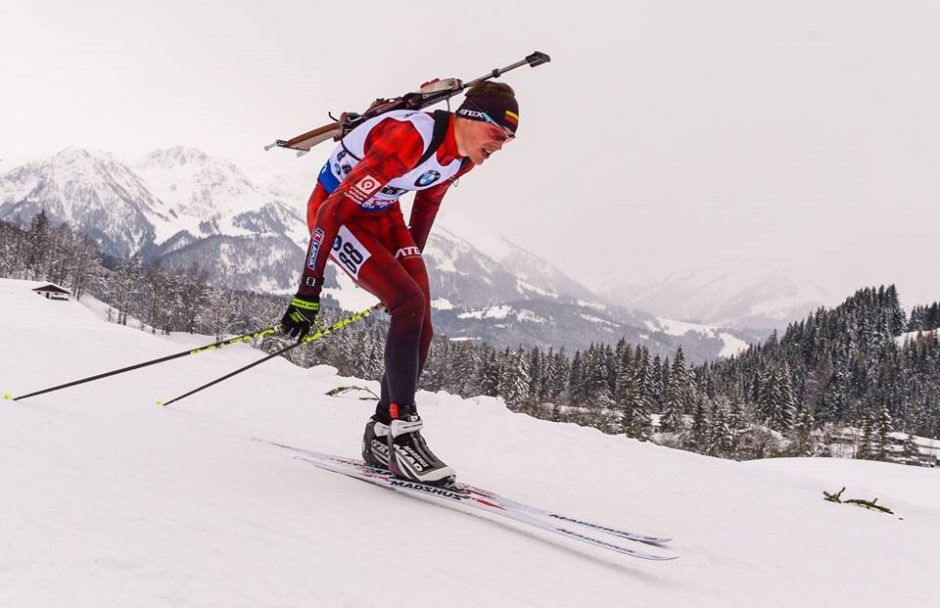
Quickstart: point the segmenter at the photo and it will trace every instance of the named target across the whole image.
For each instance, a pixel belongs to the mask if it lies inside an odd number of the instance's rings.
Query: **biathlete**
[[[513,89],[504,83],[485,81],[470,88],[457,112],[392,111],[367,120],[344,137],[322,169],[307,205],[307,221],[311,236],[300,286],[281,321],[282,331],[300,340],[308,333],[319,309],[326,262],[329,256],[361,287],[377,297],[391,316],[384,354],[385,371],[381,381],[381,396],[373,416],[367,422],[363,438],[363,458],[370,465],[387,468],[399,477],[445,486],[456,481],[455,471],[430,450],[421,433],[423,424],[415,403],[416,388],[433,336],[428,274],[422,254],[441,202],[453,182],[482,163],[515,137],[519,121],[518,106]],[[401,195],[416,191],[409,224],[405,224],[399,202]]]

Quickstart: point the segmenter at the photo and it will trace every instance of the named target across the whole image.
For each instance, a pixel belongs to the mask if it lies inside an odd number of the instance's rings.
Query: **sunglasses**
[[[471,99],[467,99],[466,102],[475,108],[483,118],[485,122],[495,126],[501,131],[504,136],[500,141],[503,142],[515,139],[515,134],[510,130],[494,120],[489,114],[484,111],[475,103]]]
[[[481,112],[482,115],[485,121],[486,122],[495,126],[505,135],[500,141],[504,142],[509,141],[515,139],[515,135],[509,129],[498,123],[491,117],[485,112]]]

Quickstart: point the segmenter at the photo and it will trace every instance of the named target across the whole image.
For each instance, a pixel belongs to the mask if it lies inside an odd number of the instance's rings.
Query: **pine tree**
[[[609,354],[609,349],[599,345],[592,345],[589,349],[585,358],[586,366],[587,399],[590,406],[601,409],[608,408],[614,404],[610,394],[611,376],[611,367],[608,363],[608,359],[613,356]]]
[[[642,357],[636,359],[630,379],[624,378],[622,391],[621,412],[622,431],[626,436],[639,439],[643,441],[650,439],[652,430],[650,401],[648,397],[650,390],[651,375],[648,352],[644,351]]]
[[[533,348],[529,360],[529,367],[530,383],[528,391],[530,403],[536,404],[541,402],[544,390],[545,378],[544,364],[541,352],[539,348]]]
[[[482,388],[478,382],[479,376],[478,370],[482,365],[480,348],[474,345],[461,346],[454,344],[452,360],[448,366],[449,371],[447,386],[453,387],[453,391],[460,395],[467,397],[482,394]]]
[[[568,386],[569,385],[568,393],[572,405],[579,405],[583,404],[587,396],[587,392],[584,379],[585,373],[585,367],[582,356],[580,351],[576,351],[570,367]]]
[[[563,348],[558,352],[550,355],[549,370],[549,375],[550,379],[547,398],[553,402],[557,402],[561,400],[566,393],[569,381],[570,371],[570,365],[566,356]]]
[[[798,415],[794,430],[795,432],[795,451],[797,456],[808,456],[812,454],[812,433],[814,426],[814,420],[812,412],[809,408],[803,407]]]
[[[675,432],[684,429],[684,414],[690,410],[694,396],[691,376],[686,366],[683,352],[680,346],[669,370],[668,378],[666,379],[664,411],[660,423],[662,430],[669,432]]]
[[[758,397],[758,411],[763,422],[772,428],[779,431],[787,431],[792,427],[795,420],[795,406],[793,398],[788,366],[784,363],[783,365],[770,365],[764,372],[760,385],[760,393]]]
[[[44,209],[31,220],[27,235],[29,245],[27,257],[27,269],[32,280],[49,280],[44,275],[52,255],[52,227]]]
[[[735,442],[734,432],[732,429],[731,416],[729,410],[729,405],[726,399],[719,397],[713,404],[713,408],[711,414],[711,422],[709,431],[710,439],[710,445],[709,454],[720,457],[732,457],[734,452]]]
[[[521,405],[527,401],[530,381],[528,366],[528,361],[521,346],[515,353],[507,354],[504,359],[500,377],[499,393],[504,399],[508,405],[515,406]]]
[[[482,394],[488,396],[497,396],[499,392],[500,366],[496,351],[490,347],[486,347],[482,358],[480,383]]]
[[[664,411],[665,392],[667,381],[666,374],[663,364],[659,355],[656,355],[652,361],[651,370],[651,374],[652,380],[650,388],[650,395],[651,403],[655,411]]]
[[[893,430],[893,426],[891,417],[886,406],[882,406],[875,424],[876,446],[874,453],[875,458],[883,461],[888,459],[891,440],[890,435]]]
[[[626,393],[630,388],[633,378],[634,373],[632,355],[630,349],[622,338],[618,344],[616,353],[617,363],[615,374],[615,389],[613,395],[615,401],[619,404],[623,404]]]
[[[690,444],[693,449],[700,453],[708,453],[709,449],[709,421],[707,413],[711,405],[704,394],[699,394],[695,400],[692,416],[692,424],[690,438]]]
[[[921,460],[921,453],[917,442],[913,434],[908,433],[903,444],[902,450],[902,454],[908,462],[914,461],[917,462]]]
[[[831,355],[827,353],[818,362],[806,379],[805,402],[808,407],[813,408],[816,413],[816,420],[820,422],[829,422],[833,420],[835,413],[832,409],[832,405],[828,397],[828,389],[834,375],[834,368]]]
[[[793,426],[796,420],[796,409],[792,387],[790,369],[788,364],[784,362],[782,367],[778,368],[778,402],[773,423],[778,430],[785,431],[789,431]]]
[[[874,433],[874,422],[872,417],[866,410],[862,415],[861,422],[862,432],[861,441],[856,454],[856,458],[861,459],[867,459],[872,458],[874,452],[872,448]]]
[[[731,435],[731,440],[729,448],[728,456],[733,457],[737,455],[740,437],[748,428],[747,420],[744,411],[743,405],[739,399],[732,398],[730,404],[730,409],[728,417],[728,424]]]

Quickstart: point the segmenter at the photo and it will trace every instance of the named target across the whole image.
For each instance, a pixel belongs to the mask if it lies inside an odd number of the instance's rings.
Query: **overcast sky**
[[[505,78],[518,92],[522,119],[518,139],[461,182],[444,203],[459,206],[594,288],[742,257],[757,265],[782,263],[839,293],[872,283],[896,282],[907,304],[940,300],[936,262],[940,255],[940,82],[938,75],[940,4],[927,1],[744,0],[552,3],[538,2],[279,2],[55,2],[10,0],[0,8],[0,171],[19,160],[76,145],[130,156],[177,144],[192,145],[251,170],[309,172],[311,183],[330,149],[326,144],[300,160],[282,149],[264,153],[261,146],[323,124],[327,111],[363,110],[374,97],[400,94],[434,76],[472,78],[540,49],[553,57],[547,66],[519,69]]]

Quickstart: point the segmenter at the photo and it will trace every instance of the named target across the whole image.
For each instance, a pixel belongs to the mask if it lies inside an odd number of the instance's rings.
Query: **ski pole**
[[[379,303],[369,308],[339,321],[328,328],[321,329],[314,334],[307,336],[300,340],[247,365],[166,402],[158,401],[158,405],[167,406],[171,404],[219,383],[258,365],[283,354],[301,345],[318,340],[339,330],[381,308],[383,304]]]
[[[226,345],[243,342],[247,342],[274,333],[278,330],[279,324],[261,330],[245,334],[193,349],[115,370],[106,372],[85,378],[15,397],[9,394],[4,394],[2,398],[16,401],[101,379],[186,356],[207,352]]]

